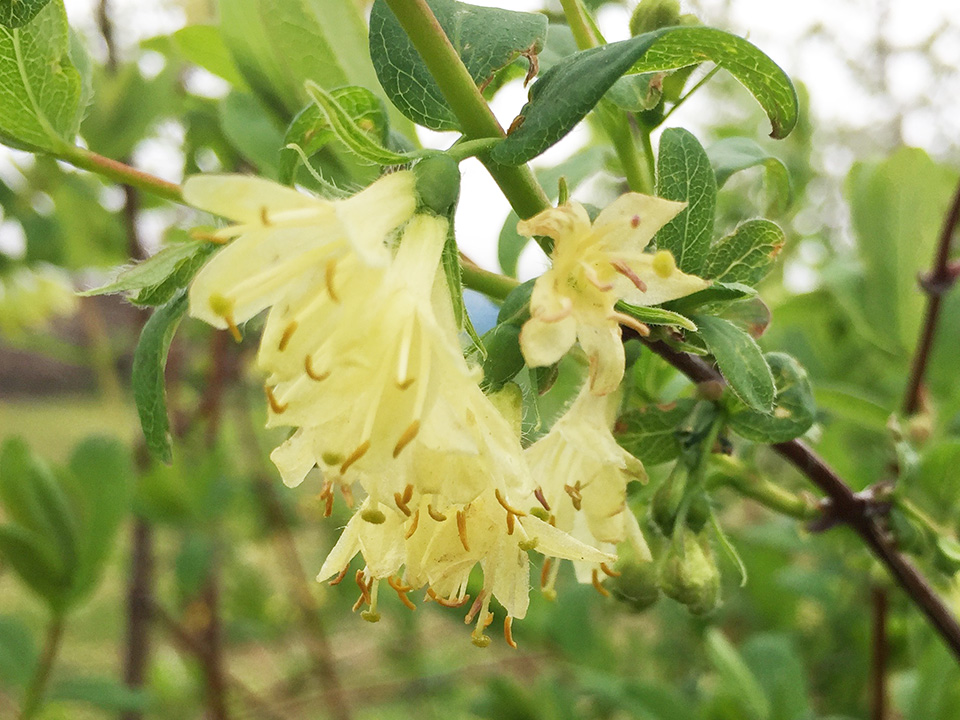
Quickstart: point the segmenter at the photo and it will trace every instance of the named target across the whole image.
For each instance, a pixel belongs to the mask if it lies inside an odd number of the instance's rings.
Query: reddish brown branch
[[[957,266],[950,263],[950,250],[952,238],[960,221],[960,184],[958,184],[949,210],[945,216],[940,235],[933,268],[930,274],[921,278],[920,285],[928,296],[928,300],[924,322],[914,356],[904,398],[903,411],[906,415],[915,414],[921,407],[923,381],[936,334],[943,297],[956,282],[958,277]]]
[[[866,497],[856,494],[819,455],[798,439],[789,442],[772,445],[773,450],[790,462],[828,497],[830,502],[828,509],[831,518],[847,525],[863,539],[867,546],[924,614],[960,662],[960,624],[921,574],[894,546],[875,519],[876,504]],[[647,346],[697,383],[712,380],[723,382],[722,376],[711,366],[700,358],[673,350],[661,342],[646,342]]]
[[[888,594],[886,588],[881,586],[873,586],[871,595],[872,615],[872,658],[871,681],[871,720],[887,720],[887,663],[889,652],[887,636]]]

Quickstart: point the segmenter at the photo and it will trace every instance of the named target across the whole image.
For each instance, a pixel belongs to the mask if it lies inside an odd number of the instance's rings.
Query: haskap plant
[[[184,430],[172,432],[166,405],[164,368],[171,342],[185,314],[258,348],[248,372],[259,378],[267,426],[287,433],[270,452],[277,481],[312,486],[327,517],[341,504],[353,513],[316,572],[318,581],[352,588],[363,620],[380,621],[386,593],[413,610],[417,599],[460,610],[480,648],[491,644],[487,629],[499,614],[506,643],[514,648],[513,623],[529,612],[532,563],[541,593],[564,603],[556,582],[563,560],[572,561],[577,580],[638,609],[664,594],[701,616],[721,603],[720,557],[729,556],[747,583],[747,569],[724,530],[714,492],[725,487],[816,530],[847,523],[923,611],[955,653],[960,653],[960,626],[901,550],[932,560],[950,578],[960,566],[960,544],[889,484],[857,494],[801,440],[818,419],[811,384],[801,363],[784,352],[763,352],[756,340],[771,320],[756,288],[774,267],[788,237],[771,219],[749,218],[720,240],[714,234],[718,188],[735,172],[759,165],[784,167],[750,137],[727,138],[707,152],[692,132],[668,125],[673,111],[712,77],[696,70],[709,63],[733,76],[767,115],[775,140],[787,137],[798,123],[798,96],[785,72],[749,41],[679,14],[677,3],[643,0],[634,11],[629,40],[608,43],[581,0],[564,0],[561,19],[446,0],[375,0],[369,13],[369,54],[355,40],[364,18],[351,2],[337,10],[352,18],[339,38],[323,30],[322,0],[309,10],[281,1],[276,10],[332,44],[328,56],[289,57],[282,48],[230,40],[240,0],[221,3],[230,68],[183,41],[187,58],[247,88],[248,96],[287,127],[267,151],[248,144],[243,160],[222,155],[217,173],[192,171],[180,187],[74,142],[82,118],[99,100],[90,90],[90,64],[68,26],[62,0],[22,3],[0,2],[0,139],[12,147],[55,158],[168,202],[192,208],[190,235],[119,271],[109,283],[82,295],[122,293],[137,306],[153,306],[134,358],[132,384],[147,449],[162,463],[190,451]],[[500,235],[501,275],[479,268],[459,249],[453,222],[458,205],[483,201],[460,193],[459,163],[474,156],[482,162],[516,213]],[[597,138],[589,174],[570,168],[545,187],[527,164],[582,123],[589,123]],[[40,531],[8,509],[0,550],[25,578],[31,571],[23,553],[45,554]],[[824,492],[820,501],[784,488],[753,463],[756,448],[769,445]],[[17,268],[0,276],[0,310],[18,326],[27,321],[5,307],[9,293],[41,292],[52,282],[42,267],[32,279]],[[505,83],[522,77],[530,98],[504,130],[486,103]],[[600,208],[571,198],[571,191],[600,164],[614,191]],[[464,287],[501,305],[497,322],[480,334],[466,308]],[[550,266],[532,281],[515,280],[517,259],[530,239],[542,247]],[[944,230],[942,261],[926,286],[934,300],[957,276],[946,265],[951,225]],[[446,150],[421,149],[413,126],[458,133]],[[28,691],[22,717],[32,717],[41,703],[48,666]],[[670,365],[693,382],[668,387],[652,378]],[[899,431],[899,447],[909,463],[909,436]],[[923,347],[911,397],[920,391]],[[65,605],[54,612],[59,634]]]

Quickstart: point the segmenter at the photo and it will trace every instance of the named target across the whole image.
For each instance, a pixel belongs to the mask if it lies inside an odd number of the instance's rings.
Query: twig
[[[214,567],[210,573],[201,598],[206,610],[206,622],[200,635],[203,652],[199,657],[202,665],[206,687],[206,698],[210,720],[228,720],[227,690],[223,666],[222,630],[220,618],[219,587],[218,573]]]
[[[921,389],[936,333],[943,297],[957,281],[958,274],[955,268],[951,268],[949,257],[952,238],[960,221],[960,184],[958,184],[949,210],[945,216],[940,235],[933,268],[929,275],[921,278],[920,285],[928,297],[928,301],[924,323],[914,356],[903,404],[904,415],[913,415],[920,409],[922,394]]]
[[[127,592],[127,616],[126,649],[123,664],[123,672],[124,682],[127,687],[138,689],[142,687],[145,681],[151,645],[150,630],[150,609],[153,581],[153,530],[149,522],[141,517],[136,517],[132,530],[131,565],[131,575]],[[128,711],[122,715],[122,720],[140,720],[143,714],[139,711]]]
[[[800,440],[771,445],[773,450],[787,460],[830,498],[830,512],[835,519],[849,525],[865,542],[870,550],[886,568],[911,599],[922,611],[956,658],[960,661],[960,624],[917,569],[899,553],[873,517],[873,503],[855,493],[822,458]],[[645,341],[648,347],[686,375],[696,382],[715,381],[723,382],[722,376],[706,362],[694,356],[674,351],[663,343]]]
[[[887,720],[887,661],[889,653],[887,634],[888,595],[885,587],[877,585],[873,587],[871,595],[872,615],[872,624],[871,715],[871,720]]]

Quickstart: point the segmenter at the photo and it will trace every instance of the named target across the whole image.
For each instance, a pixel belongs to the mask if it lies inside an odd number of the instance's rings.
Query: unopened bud
[[[635,612],[642,612],[651,606],[659,599],[660,591],[657,580],[657,571],[654,563],[650,562],[617,563],[618,577],[612,577],[606,580],[605,584],[610,590],[614,597]]]
[[[680,0],[642,0],[632,14],[629,25],[631,35],[636,36],[662,28],[678,25],[680,21]]]
[[[689,612],[695,615],[705,614],[713,610],[719,602],[720,574],[708,545],[700,540],[693,532],[683,531],[682,553],[672,545],[668,555],[660,569],[660,587],[666,595],[687,606]]]

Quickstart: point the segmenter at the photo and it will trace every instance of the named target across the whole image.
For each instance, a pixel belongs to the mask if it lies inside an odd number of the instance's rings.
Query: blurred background
[[[887,583],[857,541],[843,531],[810,535],[799,524],[719,492],[715,499],[750,574],[745,588],[724,558],[723,606],[708,617],[694,617],[669,599],[604,598],[563,571],[556,604],[534,593],[529,617],[514,626],[519,652],[498,641],[483,652],[472,647],[457,613],[422,603],[413,614],[394,602],[376,627],[351,614],[352,590],[317,586],[312,578],[348,516],[341,505],[325,520],[317,486],[284,489],[266,455],[279,437],[263,429],[263,401],[252,360],[255,349],[187,320],[172,347],[167,376],[177,451],[173,467],[155,466],[146,458],[128,383],[133,351],[146,314],[115,296],[76,299],[73,293],[112,278],[112,268],[183,238],[198,218],[187,210],[120,188],[52,160],[0,147],[0,440],[22,437],[34,461],[56,474],[89,472],[85,458],[114,463],[129,481],[102,574],[70,615],[47,718],[404,718],[678,718],[782,720],[865,718],[870,705],[871,597]],[[928,265],[960,161],[960,5],[950,0],[837,0],[779,4],[757,0],[682,0],[682,12],[747,38],[779,63],[797,84],[803,109],[801,124],[786,141],[768,140],[769,123],[737,82],[721,73],[673,114],[666,125],[690,128],[704,145],[735,134],[755,137],[772,159],[728,182],[719,198],[719,231],[765,212],[788,232],[781,263],[760,292],[774,318],[760,341],[764,349],[791,352],[807,367],[817,391],[818,423],[809,438],[857,489],[886,476],[894,456],[886,419],[898,403],[922,307],[914,278]],[[256,99],[227,55],[190,27],[217,25],[219,7],[211,0],[66,0],[67,15],[94,62],[94,100],[79,133],[87,147],[174,182],[194,172],[241,169],[271,175],[284,127]],[[943,526],[956,531],[960,457],[960,394],[954,350],[960,346],[960,302],[951,298],[933,366],[910,479],[914,499]],[[960,672],[905,599],[892,592],[888,617],[892,719],[960,719]],[[27,666],[10,649],[36,661],[48,610],[0,560],[0,718],[13,717]],[[462,250],[483,266],[500,270],[499,238],[509,230],[508,205],[478,162],[467,161],[456,228]],[[619,191],[618,168],[588,122],[534,163],[543,171],[581,160],[574,198],[602,204]],[[591,2],[607,40],[625,39],[634,2]],[[799,493],[805,482],[761,448],[750,455],[758,470]],[[504,126],[518,113],[527,93],[515,79],[498,91],[492,105]],[[524,279],[542,272],[546,258],[532,245],[503,269]],[[493,304],[472,295],[470,310],[481,333],[494,322]],[[662,367],[648,384],[654,394],[675,395],[682,384]],[[562,16],[558,2],[479,3]],[[445,148],[454,136],[420,131],[422,144]],[[939,588],[960,608],[957,584],[943,577]],[[111,438],[107,450],[89,437]]]

